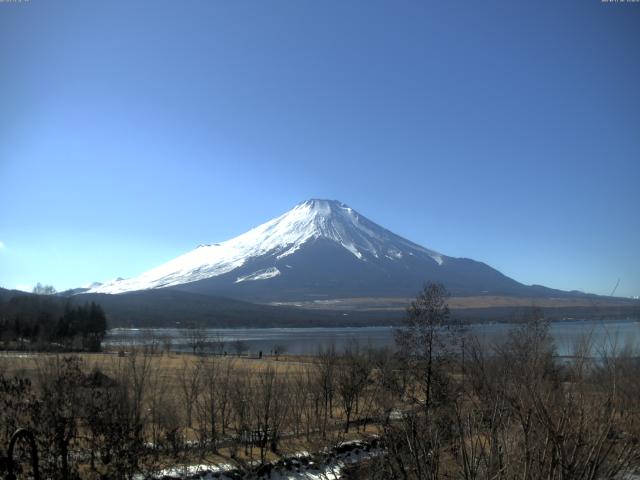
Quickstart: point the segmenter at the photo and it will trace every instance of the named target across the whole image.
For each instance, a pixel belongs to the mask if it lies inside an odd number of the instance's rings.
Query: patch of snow
[[[276,267],[270,267],[270,268],[259,270],[248,275],[244,276],[238,277],[235,283],[246,281],[250,281],[263,280],[275,277],[281,274],[280,270]]]
[[[235,467],[230,464],[199,464],[195,465],[182,465],[164,469],[158,472],[150,478],[158,479],[161,478],[173,478],[177,479],[188,478],[200,478],[205,479],[214,478],[214,474],[218,474],[220,476],[215,478],[229,478],[223,473],[232,471]],[[142,475],[137,475],[133,477],[136,480],[143,480],[150,477]]]
[[[325,451],[329,456],[324,463],[314,463],[309,452],[304,451],[291,455],[286,459],[309,459],[307,463],[297,462],[288,469],[273,463],[268,478],[272,480],[340,480],[345,466],[369,459],[382,454],[380,448],[365,449],[360,441],[342,442],[340,446],[348,446],[352,447],[351,451],[331,454],[330,450]],[[150,477],[140,475],[134,476],[135,480],[170,478],[180,479],[185,478],[204,480],[211,480],[215,478],[222,480],[232,479],[232,473],[236,468],[230,464],[220,464],[216,465],[200,464],[198,465],[183,465],[162,470]]]

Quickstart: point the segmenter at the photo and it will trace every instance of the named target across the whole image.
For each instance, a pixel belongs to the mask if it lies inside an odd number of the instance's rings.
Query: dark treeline
[[[0,347],[7,349],[49,350],[53,349],[98,351],[107,329],[106,315],[101,306],[93,302],[76,306],[67,299],[51,295],[17,294],[6,298],[0,297]]]

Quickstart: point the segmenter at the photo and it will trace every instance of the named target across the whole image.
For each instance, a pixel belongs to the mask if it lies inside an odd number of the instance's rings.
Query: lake
[[[224,341],[224,350],[230,353],[234,352],[234,341],[242,341],[252,353],[262,352],[268,354],[278,345],[284,346],[288,354],[315,354],[320,347],[327,347],[333,344],[338,350],[342,350],[349,341],[357,340],[361,346],[392,347],[394,343],[394,330],[398,327],[360,327],[320,328],[251,328],[229,329],[205,329],[201,331],[210,342]],[[626,345],[635,345],[640,339],[640,322],[636,320],[573,320],[553,322],[549,328],[560,356],[571,356],[575,345],[582,336],[589,335],[593,341],[596,354],[603,349],[610,351],[614,345],[620,348]],[[172,351],[189,351],[189,331],[182,329],[136,329],[118,328],[109,330],[103,344],[112,347],[120,345],[143,345],[159,339],[170,338]],[[503,339],[517,325],[506,323],[487,323],[466,325],[467,332],[478,337],[482,344],[491,345]]]

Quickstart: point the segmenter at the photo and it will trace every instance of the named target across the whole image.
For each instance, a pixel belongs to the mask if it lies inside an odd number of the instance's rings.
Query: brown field
[[[482,308],[523,307],[556,308],[597,307],[620,307],[638,305],[638,302],[629,299],[604,297],[600,298],[553,298],[495,296],[488,295],[484,296],[452,297],[447,298],[448,306],[453,310],[475,309]],[[375,311],[404,311],[414,298],[402,297],[358,297],[356,298],[348,298],[295,302],[280,302],[276,305],[294,306],[314,310],[352,310]]]
[[[8,376],[23,376],[29,378],[35,378],[39,369],[51,359],[69,356],[80,357],[84,370],[87,374],[97,368],[107,373],[126,361],[127,355],[120,357],[117,352],[87,353],[82,352],[65,354],[40,352],[19,352],[5,351],[0,353],[0,372]],[[271,366],[277,369],[279,374],[290,375],[296,375],[314,363],[313,357],[302,356],[284,355],[269,357],[265,356],[261,359],[244,356],[226,355],[228,356],[216,356],[220,367],[224,368],[230,362],[236,371],[250,372],[257,373]],[[174,387],[181,373],[186,365],[189,369],[204,357],[185,353],[175,353],[161,353],[150,355],[152,368],[162,370],[164,378],[171,380]]]

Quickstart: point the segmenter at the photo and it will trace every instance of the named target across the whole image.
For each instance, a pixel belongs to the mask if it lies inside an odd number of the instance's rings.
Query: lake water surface
[[[315,354],[321,346],[325,348],[333,344],[340,351],[349,341],[357,340],[361,346],[386,347],[394,347],[394,331],[398,327],[350,327],[332,328],[272,328],[206,329],[201,331],[211,343],[222,340],[224,350],[230,353],[234,352],[234,343],[239,340],[244,343],[250,352],[255,353],[261,351],[266,354],[272,351],[276,345],[284,346],[289,354]],[[592,339],[595,354],[602,350],[610,351],[613,347],[620,348],[627,345],[635,345],[640,339],[640,322],[635,320],[573,320],[555,322],[550,325],[550,331],[556,344],[558,354],[562,356],[572,356],[574,347],[581,338],[587,335]],[[132,329],[118,328],[108,331],[104,342],[104,346],[129,345],[140,345],[169,338],[174,351],[188,351],[190,331],[181,329]],[[505,323],[468,324],[465,328],[467,333],[478,337],[481,343],[491,345],[501,341],[517,325]]]

